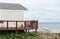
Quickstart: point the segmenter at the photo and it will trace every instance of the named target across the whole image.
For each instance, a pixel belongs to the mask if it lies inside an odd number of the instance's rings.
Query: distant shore
[[[60,33],[60,22],[39,22],[38,25],[38,31],[44,31],[44,28],[47,28],[45,27],[50,28],[50,32],[55,33]]]

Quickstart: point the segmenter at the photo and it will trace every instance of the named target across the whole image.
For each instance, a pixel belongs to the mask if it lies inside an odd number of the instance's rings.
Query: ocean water
[[[46,22],[48,23],[43,22],[41,23],[39,23],[38,26],[38,31],[44,31],[44,30],[46,27],[49,28],[50,32],[56,33],[60,33],[60,22]]]

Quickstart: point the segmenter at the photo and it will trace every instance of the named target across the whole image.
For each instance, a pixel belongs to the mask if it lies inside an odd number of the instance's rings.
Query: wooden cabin
[[[16,3],[18,4],[14,3],[0,3],[0,30],[26,30],[35,29],[36,32],[38,28],[38,21],[36,20],[28,20],[30,21],[24,20],[24,11],[27,10],[25,7],[20,4]]]
[[[24,20],[24,11],[28,10],[25,8],[25,7],[18,3],[0,3],[0,20]]]

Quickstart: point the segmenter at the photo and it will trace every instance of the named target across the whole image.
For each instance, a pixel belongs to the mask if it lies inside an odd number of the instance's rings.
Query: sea
[[[60,33],[60,22],[39,22],[38,25],[38,31],[43,31],[43,33],[46,29],[47,28],[50,32],[55,33]]]

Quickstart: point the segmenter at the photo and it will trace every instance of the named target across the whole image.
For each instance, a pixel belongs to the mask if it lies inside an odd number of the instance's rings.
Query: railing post
[[[37,32],[38,26],[38,21],[36,21],[36,25],[37,23],[36,27],[35,32]]]
[[[27,29],[25,29],[26,27],[26,21],[24,21],[25,28],[24,26],[24,28],[27,33]]]
[[[26,26],[26,21],[24,21],[25,28],[24,26],[25,29]]]
[[[16,31],[17,29],[17,20],[16,22]]]
[[[8,20],[7,22],[7,31],[8,29]]]
[[[17,20],[16,22],[16,35],[17,33]]]

